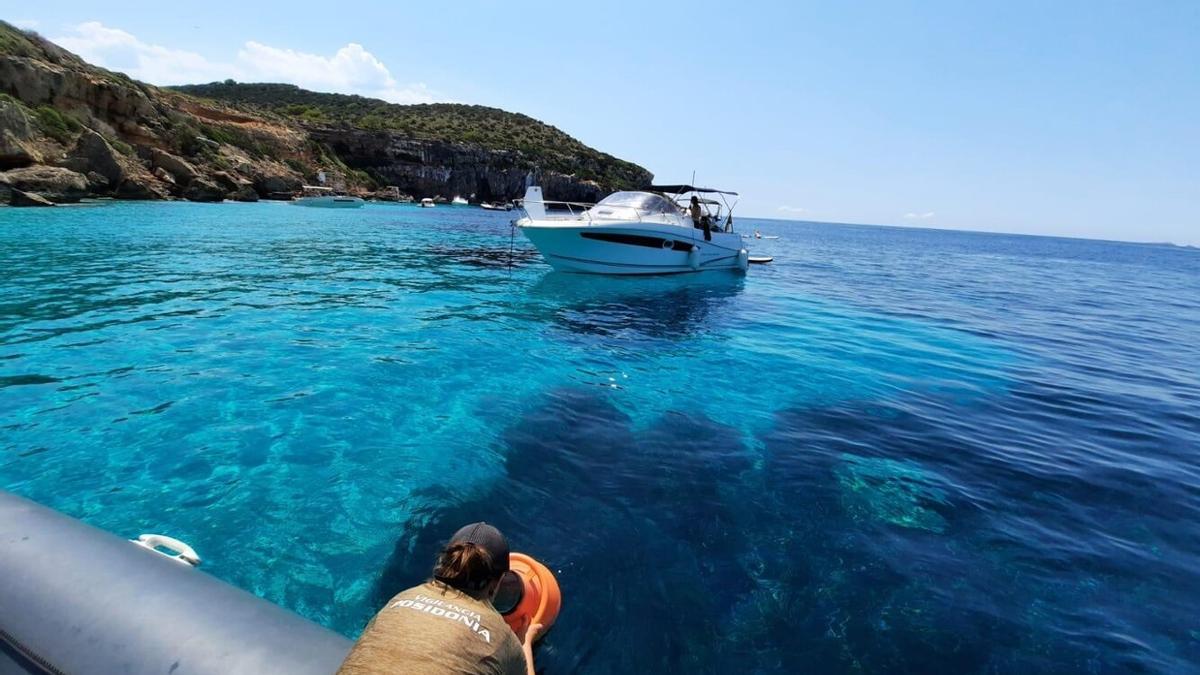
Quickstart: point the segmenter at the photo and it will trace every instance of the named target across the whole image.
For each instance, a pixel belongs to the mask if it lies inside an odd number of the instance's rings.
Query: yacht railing
[[[528,200],[529,204],[542,204],[546,211],[546,219],[551,220],[586,220],[590,225],[593,220],[592,209],[599,205],[590,203],[545,200],[541,201]],[[632,217],[614,216],[610,219],[644,222],[643,215],[649,216],[661,213],[657,212],[652,213],[632,206],[624,205],[604,204],[599,206],[605,209],[623,209],[625,213],[632,212]],[[569,216],[555,218],[553,215],[554,211],[561,213],[563,209],[564,206]],[[520,208],[528,215],[528,211],[524,208],[526,200],[518,200]],[[557,209],[552,209],[551,206],[557,206]],[[576,214],[576,208],[581,210]]]
[[[594,225],[592,210],[597,204],[578,202],[543,200],[539,201],[518,199],[513,201],[517,207],[522,210],[527,218],[531,217],[529,213],[525,208],[525,203],[540,204],[544,207],[546,220],[585,221],[589,226]],[[670,215],[659,212],[648,212],[633,206],[604,204],[602,208],[623,209],[633,212],[633,218],[610,217],[604,220],[625,220],[633,222],[646,222],[643,218],[643,213],[647,215]],[[712,221],[712,228],[714,232],[733,232],[732,219],[730,215],[722,217],[719,212],[715,215],[710,214]],[[680,213],[681,223],[688,222],[687,213]],[[567,216],[561,215],[564,206],[567,212]],[[553,205],[559,206],[555,211],[548,207]],[[575,208],[581,209],[577,214]]]

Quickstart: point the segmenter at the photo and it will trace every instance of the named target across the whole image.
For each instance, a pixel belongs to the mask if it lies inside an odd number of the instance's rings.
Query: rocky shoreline
[[[389,200],[471,194],[476,201],[506,201],[520,196],[529,182],[541,184],[550,198],[590,202],[613,190],[635,185],[607,184],[541,166],[517,148],[484,147],[477,144],[413,138],[397,131],[361,129],[349,124],[316,123],[148,85],[92,65],[39,36],[0,22],[0,204],[19,206],[52,206],[96,197],[134,200],[247,201],[290,198],[302,185],[315,182],[319,170],[338,177],[338,187],[359,196]],[[650,183],[652,174],[636,166],[629,183]],[[579,174],[598,175],[594,160],[579,160]]]

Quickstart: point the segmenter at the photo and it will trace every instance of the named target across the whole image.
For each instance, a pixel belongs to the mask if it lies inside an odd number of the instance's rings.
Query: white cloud
[[[176,84],[188,82],[206,82],[228,77],[233,65],[215,63],[200,54],[146,43],[126,31],[109,27],[94,21],[76,25],[70,35],[51,39],[52,41],[77,54],[89,62],[107,68],[123,72],[135,78],[157,84]]]
[[[238,53],[238,63],[254,74],[248,79],[290,82],[309,89],[368,95],[399,103],[421,103],[435,101],[435,96],[424,83],[401,86],[382,62],[359,44],[351,43],[339,49],[331,58],[289,49],[278,48],[250,41]]]
[[[781,205],[777,207],[777,211],[785,213],[794,214],[799,214],[807,212],[807,209],[801,207]]]
[[[903,218],[907,220],[929,220],[936,216],[935,212],[929,211],[931,212],[923,212],[919,213],[915,212],[904,213]]]
[[[241,81],[262,82],[284,82],[319,91],[359,94],[398,103],[420,103],[446,99],[423,83],[402,84],[396,80],[384,63],[359,44],[349,43],[330,57],[248,41],[229,62],[212,60],[198,53],[148,43],[127,32],[94,21],[76,25],[70,33],[52,40],[96,65],[126,73],[134,78],[161,85],[206,82],[231,78]]]
[[[40,26],[40,21],[36,19],[17,19],[9,22],[15,27],[26,30],[34,30]]]

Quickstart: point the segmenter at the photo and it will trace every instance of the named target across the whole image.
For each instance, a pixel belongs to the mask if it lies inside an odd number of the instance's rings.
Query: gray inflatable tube
[[[222,582],[183,561],[90,526],[15,495],[0,490],[0,673],[101,674],[253,674],[328,675],[336,671],[352,644],[346,638],[260,598]]]

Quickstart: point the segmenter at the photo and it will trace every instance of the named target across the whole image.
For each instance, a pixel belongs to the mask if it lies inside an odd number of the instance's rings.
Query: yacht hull
[[[683,274],[716,270],[745,271],[748,256],[741,243],[740,236],[734,233],[713,232],[711,241],[706,241],[702,230],[656,223],[628,223],[612,224],[531,220],[524,219],[516,224],[552,267],[561,272],[615,275]]]

